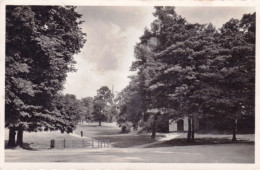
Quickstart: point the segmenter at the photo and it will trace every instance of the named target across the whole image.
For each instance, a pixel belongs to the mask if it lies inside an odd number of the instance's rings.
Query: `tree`
[[[135,49],[135,54],[136,60],[132,65],[131,69],[135,71],[140,78],[139,86],[142,90],[141,96],[145,99],[144,106],[144,120],[152,125],[152,138],[155,138],[157,129],[157,120],[160,115],[165,114],[174,119],[182,118],[187,115],[189,122],[189,129],[187,136],[187,141],[194,141],[194,116],[207,118],[212,117],[232,118],[237,122],[238,115],[252,114],[254,106],[254,77],[255,73],[254,68],[254,63],[255,22],[254,15],[244,15],[241,21],[232,19],[221,28],[220,33],[215,29],[212,24],[201,25],[188,23],[185,19],[175,13],[174,7],[155,7],[154,15],[156,18],[151,25],[151,30],[146,29]],[[246,107],[249,113],[246,113]]]
[[[85,119],[89,120],[93,120],[93,117],[92,117],[94,110],[94,102],[92,97],[85,97],[87,98],[83,98],[82,101],[84,105],[86,108],[86,112]]]
[[[63,84],[69,71],[75,71],[74,66],[75,62],[72,56],[79,52],[85,42],[84,38],[85,34],[81,30],[79,26],[81,23],[79,14],[75,12],[75,7],[45,6],[6,6],[6,90],[5,102],[6,106],[5,115],[6,127],[10,129],[8,146],[15,146],[15,131],[18,131],[17,145],[22,146],[22,137],[23,131],[54,130],[61,128],[56,126],[58,116],[52,101],[55,99],[55,95],[63,88]]]
[[[255,13],[253,14],[245,14],[241,20],[232,19],[223,25],[220,31],[220,37],[218,43],[220,44],[221,50],[225,52],[216,56],[213,61],[215,66],[219,71],[214,75],[218,75],[218,86],[224,93],[218,97],[215,103],[221,109],[218,109],[222,114],[225,118],[233,120],[233,136],[232,140],[236,142],[237,123],[238,119],[244,116],[254,116],[254,106],[255,100],[254,96],[255,92]],[[213,73],[213,70],[210,71]]]
[[[71,133],[76,128],[76,124],[80,121],[80,115],[85,113],[85,108],[80,100],[76,99],[76,96],[71,94],[61,95],[62,94],[57,94],[55,97],[54,101],[53,99],[53,104],[55,108],[54,110],[55,112],[56,119],[60,120],[58,121],[53,122],[53,124],[55,123],[54,127],[55,129],[53,130],[60,130],[63,134],[64,132]]]
[[[119,110],[119,114],[117,118],[117,122],[120,128],[121,126],[122,130],[123,131],[121,132],[126,133],[130,132],[131,127],[132,128],[136,130],[138,128],[140,120],[144,117],[142,115],[143,111],[142,106],[142,102],[143,102],[141,97],[139,85],[139,80],[138,76],[132,76],[129,85],[126,87],[117,95],[116,100],[116,105]]]
[[[180,90],[186,90],[185,85],[178,80],[184,77],[179,72],[172,72],[177,69],[186,69],[187,71],[183,70],[183,74],[191,69],[191,67],[189,67],[187,58],[191,53],[192,51],[188,49],[183,49],[184,45],[184,41],[190,37],[185,19],[175,13],[174,7],[155,7],[154,15],[156,18],[151,25],[151,30],[145,30],[144,35],[140,38],[141,42],[136,47],[136,57],[137,61],[133,64],[132,68],[137,69],[142,76],[144,82],[144,87],[147,100],[146,109],[146,120],[152,119],[152,138],[155,138],[157,129],[157,117],[163,114],[168,114],[174,118],[185,116],[178,110],[179,102],[171,100],[171,95],[176,88]]]
[[[112,106],[113,100],[113,95],[110,89],[106,86],[102,86],[101,88],[97,90],[97,94],[94,98],[94,119],[99,122],[99,126],[101,126],[101,122],[107,119],[107,117],[109,113],[109,107]]]

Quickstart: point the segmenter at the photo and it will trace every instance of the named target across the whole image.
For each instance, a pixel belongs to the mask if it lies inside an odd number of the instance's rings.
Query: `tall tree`
[[[162,114],[168,114],[172,117],[183,117],[184,115],[179,112],[173,100],[170,100],[172,92],[176,88],[180,90],[185,90],[185,84],[177,80],[185,77],[179,72],[174,72],[183,69],[183,73],[191,70],[191,67],[189,67],[187,58],[192,51],[188,49],[183,49],[185,40],[189,38],[189,35],[186,26],[187,22],[181,16],[177,15],[173,7],[155,7],[154,15],[156,18],[151,25],[151,30],[146,30],[143,36],[140,38],[141,42],[136,47],[136,55],[137,61],[131,66],[140,65],[139,67],[133,67],[138,69],[140,74],[144,77],[144,86],[147,98],[149,98],[146,111],[147,120],[151,119],[153,120],[152,127],[152,138],[155,138],[157,129],[156,130],[158,117]]]
[[[53,99],[53,104],[55,108],[54,110],[55,114],[57,120],[60,120],[52,123],[54,129],[52,130],[60,130],[63,134],[64,132],[71,133],[76,128],[76,124],[80,121],[80,115],[84,114],[85,112],[85,108],[82,103],[81,100],[76,99],[76,96],[71,94],[61,95],[62,94],[57,94],[55,97],[54,101]]]
[[[92,97],[85,97],[87,98],[83,98],[82,101],[84,105],[86,108],[86,112],[85,119],[89,120],[93,120],[93,117],[92,117],[94,110],[94,102]]]
[[[254,106],[254,63],[255,22],[254,15],[244,15],[241,21],[232,19],[221,28],[220,33],[215,29],[212,24],[201,25],[188,23],[185,19],[175,13],[174,7],[155,7],[154,15],[156,18],[151,25],[151,30],[146,29],[135,49],[135,54],[136,60],[130,69],[137,71],[137,75],[141,78],[139,86],[142,90],[141,96],[145,99],[144,105],[145,111],[144,117],[148,122],[152,120],[152,138],[155,138],[158,115],[167,114],[173,119],[182,118],[186,115],[189,119],[189,130],[187,136],[187,141],[194,140],[194,117],[214,117],[231,118],[235,120],[234,129],[236,125],[238,115],[252,115]],[[249,113],[246,113],[246,107]]]
[[[113,95],[110,89],[106,86],[102,86],[101,88],[97,90],[97,94],[94,98],[94,119],[98,121],[99,122],[99,126],[101,126],[101,122],[107,119],[109,113],[109,109],[113,102]]]
[[[254,96],[255,92],[255,13],[253,14],[245,14],[241,20],[232,19],[223,25],[220,30],[220,34],[219,43],[223,51],[226,51],[226,53],[218,56],[215,59],[214,65],[221,69],[218,73],[219,77],[219,86],[225,93],[219,97],[220,108],[222,108],[222,113],[225,117],[233,120],[233,136],[232,140],[236,142],[237,123],[238,119],[244,116],[254,116],[254,106],[255,100]]]
[[[140,94],[139,80],[138,76],[132,76],[129,85],[126,87],[117,95],[116,100],[116,105],[119,110],[119,114],[117,118],[117,122],[122,129],[122,132],[125,133],[130,132],[131,128],[135,129],[136,130],[138,128],[140,120],[143,118],[142,113],[143,113],[142,106],[142,98]]]
[[[6,122],[5,126],[10,129],[9,138],[9,146],[15,146],[15,131],[18,130],[18,137],[17,144],[22,146],[22,136],[23,131],[53,130],[56,129],[54,122],[58,121],[54,106],[52,101],[55,99],[55,94],[63,88],[63,84],[69,71],[75,71],[74,66],[75,62],[72,56],[79,52],[85,42],[84,38],[85,34],[81,30],[79,26],[81,23],[79,14],[75,11],[75,7],[47,6],[7,6],[6,10],[6,91],[5,102],[6,106],[5,114]]]

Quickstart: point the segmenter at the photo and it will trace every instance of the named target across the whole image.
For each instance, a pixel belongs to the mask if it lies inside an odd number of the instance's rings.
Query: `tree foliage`
[[[88,120],[93,120],[94,105],[94,99],[91,97],[87,97],[82,99],[83,104],[86,108],[86,112],[85,119]]]
[[[118,126],[122,128],[122,132],[125,133],[129,132],[132,128],[137,129],[140,124],[139,123],[142,116],[143,111],[142,108],[142,100],[140,92],[138,76],[133,76],[132,78],[131,76],[131,81],[128,86],[123,89],[117,96],[115,100],[116,102],[117,107],[119,110],[119,115],[117,116],[117,120]]]
[[[101,122],[107,120],[108,117],[111,110],[110,110],[113,105],[113,95],[110,89],[106,86],[102,86],[101,88],[97,90],[97,94],[94,98],[94,120],[98,121],[99,122],[99,126],[101,126]]]
[[[54,6],[6,6],[6,82],[5,109],[6,127],[16,131],[17,128],[28,131],[35,131],[43,129],[50,130],[56,129],[57,122],[63,123],[55,109],[53,102],[58,91],[63,90],[63,84],[69,71],[75,71],[73,55],[79,53],[85,41],[84,34],[79,26],[81,23],[79,14],[75,11],[75,7],[67,6],[68,7]]]
[[[232,19],[223,25],[221,29],[217,30],[212,24],[190,24],[183,18],[175,13],[174,7],[155,7],[154,15],[155,19],[151,25],[151,29],[146,29],[140,38],[140,42],[135,46],[135,54],[136,60],[132,65],[131,70],[137,71],[138,81],[138,86],[142,100],[143,115],[141,117],[144,121],[153,126],[153,132],[152,137],[155,137],[157,123],[158,117],[163,114],[167,114],[169,118],[177,119],[187,116],[191,122],[194,121],[194,117],[205,117],[203,118],[221,117],[225,119],[236,119],[241,115],[254,115],[255,54],[255,14],[245,14],[241,20]],[[194,128],[191,127],[192,133],[187,138],[194,138]]]

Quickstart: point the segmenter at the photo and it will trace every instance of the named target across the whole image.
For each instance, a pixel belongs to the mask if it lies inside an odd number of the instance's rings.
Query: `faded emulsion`
[[[5,69],[5,162],[68,162],[101,163],[114,162],[139,163],[255,163],[255,75],[256,13],[253,7],[219,7],[129,6],[16,6],[6,5]]]

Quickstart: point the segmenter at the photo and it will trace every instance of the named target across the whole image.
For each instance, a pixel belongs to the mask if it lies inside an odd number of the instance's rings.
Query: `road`
[[[5,154],[5,161],[8,162],[90,162],[100,162],[104,163],[109,162],[132,162],[155,163],[254,163],[254,144],[220,144],[216,145],[207,145],[185,146],[164,147],[148,148],[116,148],[84,149],[66,149],[42,150],[38,151],[18,150],[14,150],[6,149]]]

